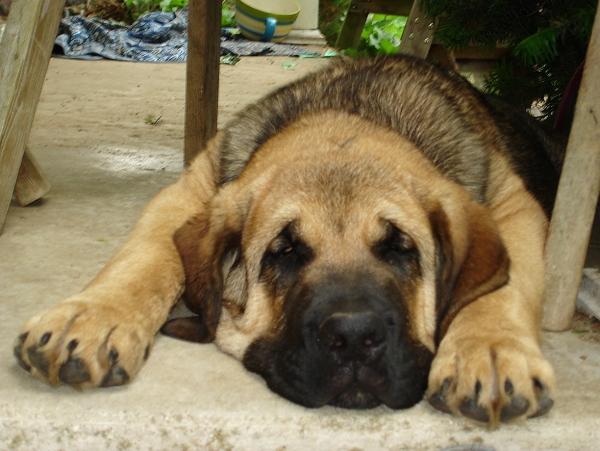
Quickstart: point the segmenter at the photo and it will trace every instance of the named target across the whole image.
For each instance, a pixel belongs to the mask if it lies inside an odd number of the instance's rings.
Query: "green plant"
[[[96,17],[130,25],[134,22],[141,16],[148,13],[157,11],[174,12],[179,10],[188,4],[188,0],[87,0],[86,4],[85,13],[86,17]]]
[[[366,53],[372,56],[379,54],[394,54],[398,52],[402,35],[408,18],[400,16],[388,16],[380,14],[373,14],[368,17],[363,30],[357,49],[358,53]]]
[[[233,0],[223,0],[222,4],[221,25],[223,27],[236,27],[235,12],[235,5]]]
[[[188,0],[122,0],[127,10],[129,22],[133,23],[140,16],[152,12],[160,11],[173,12],[177,11],[184,7],[188,2]]]
[[[406,17],[391,16],[380,14],[371,14],[367,19],[356,51],[347,49],[346,53],[351,55],[362,54],[376,55],[383,53],[389,54],[398,52],[401,36],[406,23]],[[319,14],[320,29],[326,38],[329,45],[334,45],[341,29],[350,4],[350,0],[321,0]]]
[[[584,59],[596,10],[595,0],[491,0],[422,0],[422,7],[440,22],[436,30],[436,38],[450,49],[459,49],[472,45],[487,48],[501,46],[511,49],[512,54],[501,61],[497,68],[490,73],[485,83],[486,90],[497,94],[526,109],[536,102],[541,105],[542,118],[552,122],[563,93],[570,79]]]
[[[179,10],[186,6],[188,2],[188,0],[162,0],[160,3],[160,7],[162,11],[170,12],[174,12]]]

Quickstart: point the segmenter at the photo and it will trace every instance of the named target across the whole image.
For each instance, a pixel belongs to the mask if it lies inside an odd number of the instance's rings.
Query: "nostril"
[[[342,312],[338,312],[331,315],[321,322],[317,335],[318,341],[324,345],[325,352],[332,355],[337,360],[350,361],[348,360],[363,361],[374,356],[386,340],[386,328],[383,320],[373,312]]]
[[[331,340],[328,345],[330,348],[342,348],[345,344],[345,340],[342,338],[338,338],[336,339]]]

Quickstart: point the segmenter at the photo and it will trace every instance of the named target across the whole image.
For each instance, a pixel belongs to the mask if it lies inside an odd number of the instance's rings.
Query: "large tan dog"
[[[343,61],[280,90],[249,107],[216,136],[177,183],[163,191],[150,203],[124,246],[97,277],[81,293],[28,320],[14,347],[20,366],[53,385],[64,383],[79,388],[125,384],[137,373],[149,353],[156,334],[185,288],[186,305],[199,316],[171,321],[163,327],[165,333],[199,342],[213,342],[263,377],[272,390],[293,401],[312,408],[328,404],[351,408],[368,408],[383,403],[392,408],[408,408],[426,396],[436,408],[495,425],[500,421],[545,414],[551,407],[555,382],[552,368],[539,350],[538,322],[544,294],[544,243],[561,161],[541,131],[524,116],[514,115],[497,99],[482,96],[460,77],[409,56],[360,61]]]

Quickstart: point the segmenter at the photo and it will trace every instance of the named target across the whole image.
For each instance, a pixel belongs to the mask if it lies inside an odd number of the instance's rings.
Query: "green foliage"
[[[388,16],[380,14],[370,14],[361,35],[357,50],[345,50],[346,54],[354,55],[358,54],[365,55],[375,55],[383,53],[397,53],[399,46],[401,36],[406,22],[406,17]],[[320,0],[319,23],[320,30],[326,38],[329,45],[334,46],[343,24],[347,12],[350,5],[350,0]]]
[[[558,56],[557,43],[561,33],[560,29],[553,27],[542,29],[536,33],[524,39],[515,46],[513,50],[513,55],[525,65],[530,66],[543,64],[554,60]]]
[[[596,8],[596,0],[468,0],[422,0],[423,8],[433,17],[437,17],[439,24],[436,30],[436,38],[450,49],[460,49],[471,45],[489,48],[500,46],[512,49],[511,56],[503,60],[496,70],[492,71],[486,81],[486,90],[506,98],[525,109],[537,101],[543,100],[543,118],[552,120],[564,91],[570,79],[584,59],[593,24]]]
[[[222,2],[221,27],[236,27],[235,12],[235,7],[234,0],[226,0]]]
[[[357,50],[360,53],[365,53],[374,56],[380,54],[394,54],[398,52],[403,31],[406,25],[407,18],[399,16],[389,16],[377,14],[370,15],[365,24]]]
[[[188,0],[122,0],[126,10],[126,23],[133,23],[139,16],[152,12],[160,11],[171,12],[175,12],[187,5]]]

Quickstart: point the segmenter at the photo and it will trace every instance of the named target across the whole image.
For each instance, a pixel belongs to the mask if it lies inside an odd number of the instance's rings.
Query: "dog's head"
[[[393,408],[407,408],[421,400],[426,387],[430,362],[437,346],[455,315],[474,299],[507,283],[508,256],[488,211],[473,200],[463,188],[443,177],[413,145],[393,132],[348,115],[330,112],[302,119],[267,141],[238,178],[222,187],[205,210],[182,227],[174,236],[186,270],[186,303],[198,316],[195,320],[177,320],[167,328],[170,334],[207,342],[214,340],[220,348],[242,360],[246,368],[261,375],[273,391],[299,404],[315,407],[327,404],[353,408],[367,408],[383,403]]]

